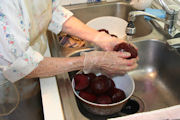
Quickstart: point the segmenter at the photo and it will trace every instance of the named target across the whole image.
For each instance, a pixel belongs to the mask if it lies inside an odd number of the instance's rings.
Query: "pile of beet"
[[[79,96],[88,101],[91,102],[99,104],[110,104],[122,101],[123,100],[127,97],[126,96],[123,90],[116,88],[115,85],[114,81],[110,78],[104,75],[101,75],[97,76],[93,73],[86,74],[82,73],[83,74],[77,74],[74,76],[75,86],[75,90],[78,91],[79,91]]]

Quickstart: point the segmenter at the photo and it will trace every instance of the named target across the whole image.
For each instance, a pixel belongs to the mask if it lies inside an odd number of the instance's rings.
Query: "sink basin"
[[[129,73],[133,78],[135,81],[136,88],[134,94],[136,96],[140,97],[143,101],[145,105],[145,110],[143,111],[148,111],[162,108],[178,104],[180,104],[180,93],[179,95],[180,88],[178,87],[180,83],[179,78],[180,80],[180,55],[175,51],[171,49],[164,43],[159,41],[153,40],[149,40],[145,41],[135,42],[135,45],[138,47],[139,51],[139,66],[137,69],[130,72]]]
[[[112,3],[96,5],[90,5],[86,7],[79,7],[79,5],[77,9],[77,7],[72,8],[71,6],[69,9],[70,10],[74,13],[74,17],[75,16],[85,23],[86,23],[91,20],[97,17],[106,16],[113,16],[121,18],[127,21],[128,19],[128,13],[133,10],[134,10],[129,4],[120,2],[118,3]],[[136,29],[136,35],[133,37],[140,37],[145,36],[151,33],[152,31],[152,26],[148,22],[144,20],[144,17],[140,16],[142,17],[137,17],[137,19],[135,23]]]
[[[143,106],[143,111],[149,111],[163,108],[175,105],[180,104],[180,93],[179,95],[180,87],[179,89],[180,79],[180,55],[175,51],[171,49],[164,43],[160,41],[154,40],[147,40],[143,41],[137,41],[133,43],[138,47],[139,55],[139,64],[138,68],[128,73],[135,81],[135,91],[133,95],[137,97],[142,102],[138,103],[141,109]],[[82,50],[79,50],[74,52],[67,57],[79,56],[81,52],[85,51],[88,52],[92,50],[90,49],[86,49]],[[79,105],[79,107],[80,111],[87,117],[92,118],[90,119],[95,118],[95,116],[85,112],[81,105]],[[77,71],[74,71],[69,73],[70,79],[74,76]],[[97,120],[102,118],[96,116]],[[77,98],[77,103],[79,104],[79,102]],[[121,115],[120,113],[117,115]]]

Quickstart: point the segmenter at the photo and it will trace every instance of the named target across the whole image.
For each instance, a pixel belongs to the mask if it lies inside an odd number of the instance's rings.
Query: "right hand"
[[[128,58],[130,55],[130,53],[124,52],[106,51],[107,52],[101,51],[95,51],[91,52],[85,53],[84,64],[84,69],[83,69],[85,73],[94,72],[100,72],[110,76],[118,75],[122,75],[126,73],[131,70],[135,69],[137,66],[137,62],[138,58],[130,59],[125,59]]]
[[[113,37],[110,35],[104,32],[99,32],[93,41],[95,44],[101,48],[106,51],[112,51],[115,45],[119,44],[123,42],[127,42],[125,40],[125,38],[119,38]]]

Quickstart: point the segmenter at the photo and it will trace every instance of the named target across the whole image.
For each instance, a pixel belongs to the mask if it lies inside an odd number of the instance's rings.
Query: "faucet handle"
[[[159,0],[159,2],[164,10],[169,14],[177,14],[178,11],[175,11],[177,10],[172,7],[171,8],[169,7],[168,6],[164,1],[165,0]]]

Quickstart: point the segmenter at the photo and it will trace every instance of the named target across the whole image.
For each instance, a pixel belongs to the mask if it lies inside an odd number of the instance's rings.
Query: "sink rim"
[[[98,6],[102,6],[116,4],[120,4],[130,6],[129,2],[122,0],[116,0],[118,1],[106,2],[107,1],[98,2],[90,4],[87,3],[77,4],[70,6],[72,5],[68,6],[70,5],[65,6],[63,6],[69,10],[73,10],[87,8]]]

